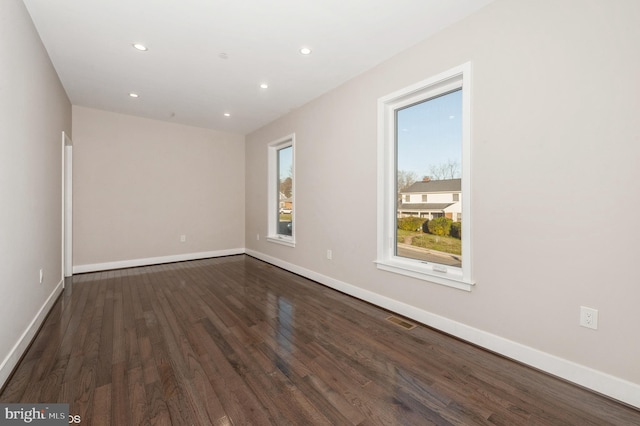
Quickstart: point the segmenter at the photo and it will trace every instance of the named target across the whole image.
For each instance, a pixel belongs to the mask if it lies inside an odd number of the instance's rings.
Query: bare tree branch
[[[418,180],[416,173],[411,171],[399,170],[397,173],[397,183],[398,193],[402,192]]]
[[[460,178],[460,166],[458,162],[452,160],[448,160],[447,162],[436,165],[431,165],[430,170],[431,178],[434,180],[439,180]]]

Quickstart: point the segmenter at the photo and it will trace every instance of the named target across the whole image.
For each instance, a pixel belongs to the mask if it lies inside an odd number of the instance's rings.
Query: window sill
[[[464,279],[461,274],[456,271],[439,272],[432,270],[426,270],[414,264],[414,262],[406,262],[399,260],[379,260],[375,262],[378,269],[399,274],[434,283],[467,291],[471,291],[476,282]]]
[[[279,244],[291,247],[295,247],[295,242],[293,239],[283,236],[278,235],[274,236],[267,236],[267,240],[270,242]]]

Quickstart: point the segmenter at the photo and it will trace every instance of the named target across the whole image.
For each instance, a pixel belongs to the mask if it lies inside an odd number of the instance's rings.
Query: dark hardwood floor
[[[609,425],[640,425],[640,412],[608,399],[490,353],[423,326],[407,330],[386,320],[391,313],[249,257],[245,255],[88,274],[74,276],[0,396],[1,402],[70,403],[70,414],[81,416],[81,425],[323,425]]]

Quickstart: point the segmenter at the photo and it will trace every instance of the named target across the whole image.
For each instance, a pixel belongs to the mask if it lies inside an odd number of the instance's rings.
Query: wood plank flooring
[[[74,276],[0,396],[1,402],[70,403],[70,414],[81,416],[81,425],[514,425],[640,425],[639,411],[495,355],[420,325],[409,331],[384,319],[391,313],[244,255],[79,275]]]

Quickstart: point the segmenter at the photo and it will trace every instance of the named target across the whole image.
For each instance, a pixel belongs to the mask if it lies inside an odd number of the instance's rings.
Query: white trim
[[[61,176],[61,185],[62,191],[61,195],[62,199],[61,200],[61,237],[60,241],[61,245],[61,266],[60,277],[64,283],[66,261],[65,256],[65,237],[66,233],[65,226],[66,219],[65,210],[66,206],[65,189],[65,183],[66,175],[65,170],[66,148],[66,135],[64,131],[62,131],[62,135],[61,166],[62,171]]]
[[[589,389],[640,409],[640,385],[582,365],[464,324],[420,309],[407,304],[332,278],[268,255],[247,248],[246,254],[310,279],[324,285],[407,317],[481,347]]]
[[[72,235],[73,229],[73,182],[72,174],[73,166],[73,146],[71,140],[63,130],[63,264],[63,276],[68,277],[72,275],[72,258],[73,248],[72,250],[73,239]]]
[[[126,268],[184,261],[227,256],[231,255],[244,254],[245,248],[237,248],[235,249],[230,249],[214,251],[191,253],[166,256],[117,261],[94,264],[77,265],[73,267],[73,274]]]
[[[64,287],[64,278],[56,286],[26,329],[0,365],[0,388],[4,385],[21,358],[28,348],[57,299],[62,292]]]
[[[267,236],[267,240],[270,242],[279,244],[291,247],[295,247],[295,241],[288,237],[286,236],[279,235],[275,236]]]
[[[471,119],[471,62],[453,68],[378,99],[378,176],[377,227],[378,231],[376,264],[379,269],[435,283],[469,291],[475,283],[472,278],[471,223]],[[462,173],[461,186],[463,212],[465,227],[462,239],[462,251],[463,255],[461,268],[396,256],[395,247],[396,221],[397,214],[396,203],[396,157],[395,114],[398,109],[462,88]]]
[[[295,196],[296,178],[295,166],[296,162],[295,133],[293,133],[268,144],[268,162],[267,191],[268,199],[267,203],[268,217],[268,224],[267,241],[294,247],[296,243],[295,238],[295,230],[296,222],[295,218],[296,208],[295,204],[296,200]],[[292,181],[291,196],[294,204],[292,212],[292,236],[278,234],[277,226],[279,214],[280,193],[279,188],[280,188],[278,176],[279,171],[278,156],[279,150],[292,147]]]
[[[443,266],[442,276],[437,276],[438,268],[434,266],[433,272],[425,273],[423,269],[419,267],[421,265],[416,266],[416,262],[411,260],[406,260],[399,257],[394,257],[393,259],[384,261],[375,261],[376,265],[378,269],[419,279],[467,291],[471,291],[473,283],[468,283],[464,281],[461,275],[454,275],[458,268],[452,268],[449,271],[446,266]]]

